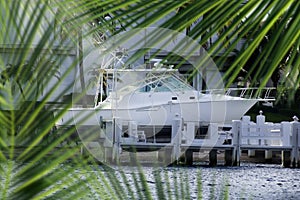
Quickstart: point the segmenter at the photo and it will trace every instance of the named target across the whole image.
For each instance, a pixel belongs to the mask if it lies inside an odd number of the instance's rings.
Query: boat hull
[[[206,124],[212,123],[225,124],[230,124],[234,120],[238,120],[259,100],[253,99],[246,100],[244,99],[230,99],[232,100],[220,101],[184,102],[171,102],[164,104],[130,108],[118,107],[116,106],[112,108],[107,107],[99,108],[74,108],[67,111],[57,123],[57,125],[95,126],[100,126],[102,121],[109,121],[115,118],[120,118],[124,122],[134,121],[139,125],[157,125],[159,126],[170,125],[175,116],[180,116],[186,122],[192,122]]]

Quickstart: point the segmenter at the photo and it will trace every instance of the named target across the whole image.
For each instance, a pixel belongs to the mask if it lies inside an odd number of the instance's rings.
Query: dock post
[[[233,149],[233,156],[232,154],[233,161],[232,166],[239,166],[240,164],[240,129],[239,131],[240,125],[240,120],[233,120],[233,124],[232,129],[233,137],[232,141]]]
[[[182,134],[182,138],[181,143],[187,145],[191,145],[195,138],[195,123],[193,122],[187,122],[186,125],[186,129],[184,133]],[[193,163],[193,150],[187,149],[183,149],[185,150],[184,155],[181,156],[182,160],[186,165],[191,166]]]
[[[272,161],[272,157],[273,151],[271,150],[265,150],[265,162],[267,163],[271,163]],[[268,146],[272,145],[272,141],[269,139],[265,139],[264,143],[265,141],[264,145]],[[265,126],[264,130],[264,134],[265,136],[268,130]]]
[[[300,132],[299,134],[300,130],[300,124],[298,121],[297,124],[297,140],[296,153],[297,167],[300,168],[300,162],[299,158],[300,156],[299,152],[300,138]]]
[[[193,151],[188,149],[188,150],[185,151],[185,164],[189,166],[192,166],[193,164]]]
[[[290,146],[291,144],[291,123],[286,121],[282,122],[281,123],[281,129],[282,139],[282,143],[281,141],[282,146]]]
[[[103,145],[104,147],[104,162],[108,163],[112,162],[113,154],[113,121],[108,121],[110,122],[106,122],[105,133],[105,137]]]
[[[164,151],[160,149],[160,150],[157,151],[157,158],[159,162],[164,162]]]
[[[122,120],[120,118],[114,117],[113,120],[113,131],[112,148],[112,162],[117,164],[119,163],[120,155],[121,142],[122,128]]]
[[[217,166],[217,150],[213,149],[211,151],[210,149],[209,156],[209,166],[213,166],[211,167]]]
[[[183,135],[182,133],[182,143],[185,144],[189,145],[192,144],[193,140],[194,142],[195,136],[195,123],[193,122],[186,122],[186,127],[185,127],[186,129],[184,133]]]
[[[259,133],[260,135],[264,135],[264,137],[267,133],[268,135],[268,130],[267,126],[265,122],[265,116],[263,115],[263,111],[259,111],[259,115],[256,116],[256,122],[259,127],[260,127],[259,129]],[[265,150],[265,158],[266,162],[268,162],[272,161],[272,150]],[[264,140],[264,145],[268,145],[268,147],[271,143],[271,141],[267,139]],[[263,142],[262,140],[261,142]]]
[[[281,122],[281,126],[282,138],[281,145],[287,147],[291,146],[291,131],[292,131],[291,127],[291,123],[289,122]],[[285,167],[290,167],[291,163],[291,151],[289,150],[284,150],[281,152],[282,162],[282,166]]]
[[[164,158],[163,160],[164,164],[169,165],[167,166],[172,165],[174,164],[174,161],[172,157],[173,150],[174,152],[173,148],[166,148],[164,151]]]
[[[233,164],[233,150],[232,149],[230,150],[225,150],[225,156],[224,154],[225,164],[223,165],[228,166],[232,166]]]
[[[179,114],[175,114],[175,116],[172,122],[171,143],[173,147],[173,149],[171,159],[172,160],[176,162],[179,161],[181,151],[181,147],[182,129],[182,119]]]
[[[129,152],[130,164],[130,165],[135,166],[138,164],[137,156],[137,152],[135,148],[131,150],[133,151],[131,152]]]
[[[291,151],[285,151],[287,150],[283,151],[282,152],[282,166],[287,168],[291,166]]]
[[[252,132],[252,129],[250,128],[245,129],[244,127],[246,127],[251,124],[251,117],[246,115],[247,116],[243,116],[241,122],[241,128],[244,132],[246,130],[248,132]],[[248,157],[255,157],[256,153],[256,151],[254,150],[247,150],[248,154]],[[257,142],[255,139],[247,139],[247,144],[250,145]]]
[[[215,146],[218,145],[217,142],[219,138],[218,129],[218,124],[216,123],[209,123],[208,132],[207,130],[207,135],[205,143],[205,145],[207,145],[212,148],[209,153],[209,166],[217,166],[217,149],[214,149]]]
[[[294,122],[292,122],[292,153],[291,157],[292,163],[292,167],[300,167],[298,166],[299,156],[299,133],[298,135],[299,129],[299,124],[298,120],[294,120]]]

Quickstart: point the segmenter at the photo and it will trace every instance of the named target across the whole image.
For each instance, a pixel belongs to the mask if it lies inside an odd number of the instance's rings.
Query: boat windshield
[[[140,92],[168,92],[173,91],[171,92],[177,91],[181,91],[194,90],[192,87],[185,83],[180,79],[177,77],[173,76],[169,75],[171,76],[156,77],[152,77],[148,79],[147,79],[146,83],[147,84],[140,88]]]

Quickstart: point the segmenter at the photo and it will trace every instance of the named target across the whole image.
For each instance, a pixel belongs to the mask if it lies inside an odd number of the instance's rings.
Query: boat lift
[[[209,165],[214,166],[218,165],[217,152],[224,152],[224,165],[229,166],[240,166],[241,151],[248,150],[249,156],[253,155],[253,151],[260,150],[265,150],[265,159],[269,159],[272,151],[282,151],[282,165],[285,167],[300,167],[299,155],[300,141],[300,123],[296,120],[289,122],[273,123],[265,122],[265,116],[260,113],[256,119],[256,123],[250,121],[250,116],[245,116],[240,120],[234,120],[231,131],[221,131],[218,124],[210,124],[208,129],[207,136],[202,139],[195,139],[196,131],[194,123],[189,122],[185,123],[179,115],[174,116],[172,123],[171,140],[168,142],[149,142],[143,131],[139,131],[138,123],[131,121],[126,123],[119,118],[114,118],[113,120],[104,122],[106,129],[105,134],[100,137],[101,144],[103,153],[103,158],[99,160],[107,163],[122,164],[122,155],[127,152],[135,153],[142,152],[157,151],[157,159],[164,164],[178,164],[193,165],[193,153],[201,151],[209,151]],[[129,163],[136,162],[131,156]],[[124,134],[126,128],[127,135]]]

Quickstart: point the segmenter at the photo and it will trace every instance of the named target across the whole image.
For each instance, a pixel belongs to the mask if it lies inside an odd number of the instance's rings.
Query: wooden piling
[[[235,166],[239,166],[240,164],[240,152],[241,154],[240,145],[240,127],[241,121],[237,120],[233,120],[233,124],[232,129],[233,137],[232,141],[233,147],[234,149],[232,154],[233,160],[232,165]]]
[[[185,164],[189,166],[193,165],[193,151],[191,150],[186,150],[185,153]]]
[[[173,163],[172,154],[172,150],[173,152],[172,148],[164,148],[157,151],[157,156],[158,162],[160,162],[164,164],[165,165],[170,165],[175,163]]]
[[[104,150],[104,162],[107,163],[112,163],[113,161],[113,148],[111,147],[105,147]]]
[[[225,164],[223,165],[228,166],[232,166],[233,164],[233,150],[225,150],[225,156],[224,154]]]
[[[173,165],[174,163],[173,164],[172,153],[173,149],[169,148],[166,148],[164,151],[164,156],[163,160],[164,164],[170,166],[168,165]]]
[[[130,165],[135,166],[138,164],[137,157],[137,153],[134,149],[132,153],[131,151],[129,154],[130,160]]]
[[[113,118],[113,149],[112,162],[117,164],[118,162],[119,164],[120,158],[121,140],[122,130],[122,120],[119,118],[115,118],[117,117]]]
[[[282,151],[282,166],[285,167],[290,167],[291,165],[291,151]]]
[[[292,151],[291,160],[292,167],[299,167],[299,124],[300,124],[299,122],[295,120],[296,121],[292,122],[292,149],[293,147]]]
[[[163,150],[159,150],[158,152],[157,150],[157,158],[159,162],[164,162],[164,158],[165,152]]]
[[[182,133],[182,118],[178,115],[180,114],[176,114],[172,122],[171,140],[171,141],[173,148],[171,159],[174,161],[178,161],[180,157],[181,149],[180,151],[181,147]]]
[[[209,166],[213,167],[216,166],[217,166],[217,150],[213,149],[209,152]]]

